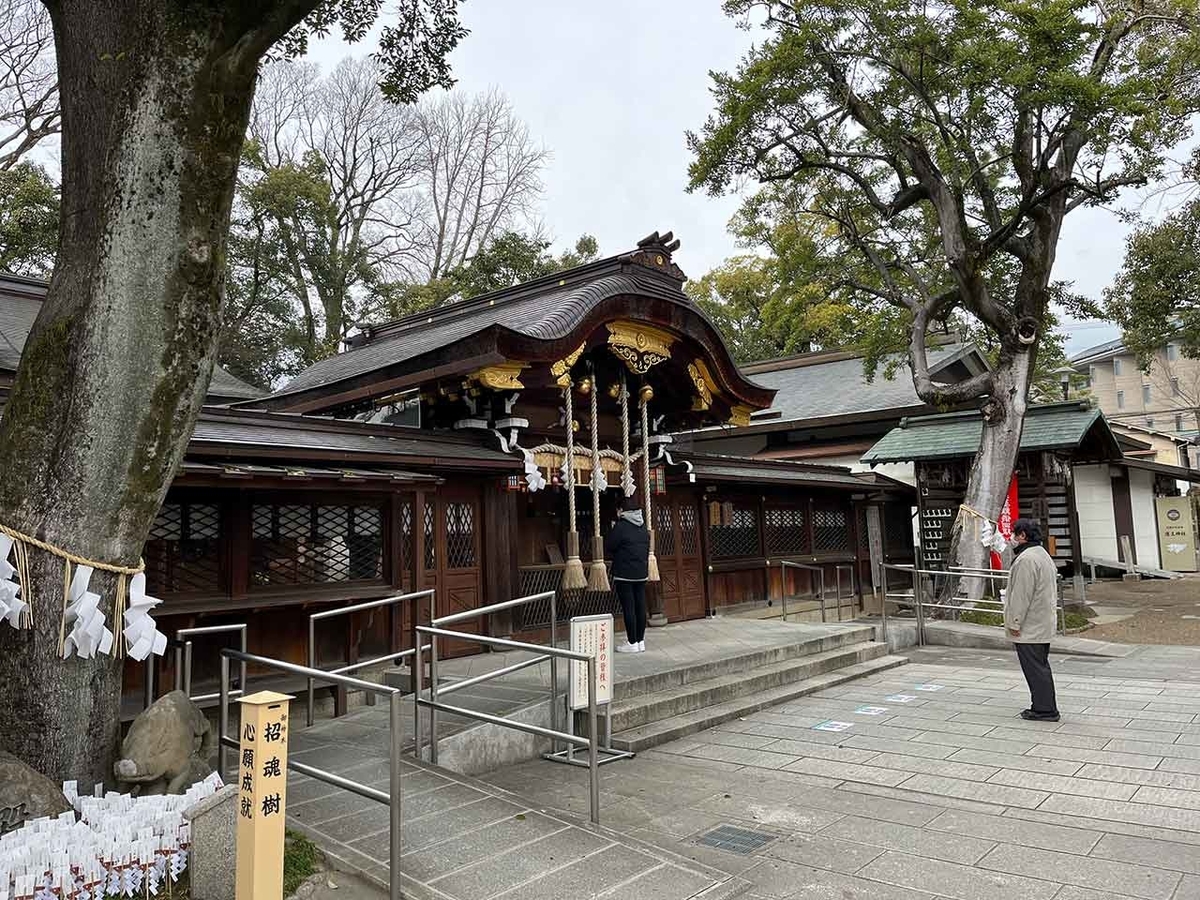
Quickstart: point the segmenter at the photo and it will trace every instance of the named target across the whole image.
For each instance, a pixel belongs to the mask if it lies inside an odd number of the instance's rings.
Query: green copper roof
[[[979,411],[971,411],[905,418],[863,455],[862,462],[868,464],[967,457],[973,456],[979,448],[982,426]],[[1121,452],[1107,422],[1099,410],[1082,401],[1070,401],[1029,407],[1025,420],[1020,447],[1022,451],[1030,451],[1080,448],[1086,441],[1099,458],[1120,458]]]

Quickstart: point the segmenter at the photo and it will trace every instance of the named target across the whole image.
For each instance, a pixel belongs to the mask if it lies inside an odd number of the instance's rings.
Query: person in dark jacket
[[[650,539],[643,512],[636,497],[630,495],[624,499],[619,517],[605,541],[605,554],[611,561],[611,576],[615,591],[622,605],[627,641],[616,648],[617,652],[644,652],[647,611],[645,592],[648,573]]]

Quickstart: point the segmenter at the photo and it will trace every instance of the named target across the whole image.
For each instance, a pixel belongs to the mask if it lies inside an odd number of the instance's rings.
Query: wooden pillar
[[[520,524],[518,520],[520,494],[502,489],[500,482],[494,479],[484,483],[482,549],[484,594],[482,606],[517,598],[520,587],[516,545],[513,537]],[[509,636],[514,632],[512,611],[507,610],[489,617],[489,633],[498,636]]]

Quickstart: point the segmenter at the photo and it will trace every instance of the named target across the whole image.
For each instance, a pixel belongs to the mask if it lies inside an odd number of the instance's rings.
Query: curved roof
[[[637,250],[378,326],[368,326],[347,351],[314,364],[260,404],[272,408],[310,411],[329,407],[367,393],[384,383],[389,391],[397,388],[406,375],[415,377],[436,369],[442,374],[456,374],[511,358],[525,362],[552,362],[564,357],[604,323],[627,318],[670,331],[696,344],[714,369],[713,374],[728,397],[757,409],[769,405],[775,392],[741,376],[715,327],[682,291],[684,275],[670,259],[670,249],[653,234]]]

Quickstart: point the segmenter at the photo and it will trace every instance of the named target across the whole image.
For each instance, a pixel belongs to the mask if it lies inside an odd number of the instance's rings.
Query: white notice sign
[[[597,695],[596,700],[598,706],[609,703],[612,695],[612,673],[611,656],[613,643],[614,623],[612,614],[576,617],[570,619],[570,649],[575,652],[587,654],[596,660]],[[571,660],[569,671],[569,701],[572,710],[586,709],[588,705],[588,679],[585,663]]]

